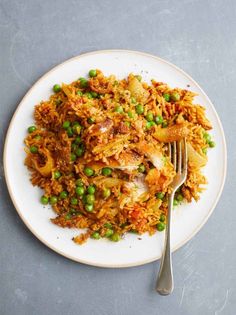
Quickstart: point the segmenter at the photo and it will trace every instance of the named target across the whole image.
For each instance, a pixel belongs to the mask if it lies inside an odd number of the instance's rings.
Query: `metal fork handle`
[[[165,234],[165,241],[164,248],[161,260],[159,272],[157,280],[156,289],[157,292],[162,295],[168,295],[172,292],[174,288],[174,284],[172,268],[172,260],[170,244],[170,231],[171,217],[173,204],[174,196],[174,192],[175,194],[174,190],[168,197],[168,207],[167,224]]]

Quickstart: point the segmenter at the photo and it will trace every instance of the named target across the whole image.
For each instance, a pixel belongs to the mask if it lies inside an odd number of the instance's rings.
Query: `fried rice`
[[[187,180],[176,193],[174,203],[176,205],[185,202],[197,201],[207,181],[201,170],[207,163],[207,149],[215,145],[208,132],[212,127],[206,116],[204,107],[193,103],[196,94],[188,90],[176,88],[172,89],[165,83],[152,80],[150,85],[144,82],[139,75],[130,74],[127,78],[119,80],[113,75],[107,77],[98,69],[89,72],[90,79],[81,78],[69,84],[55,85],[50,99],[35,106],[34,114],[35,126],[28,127],[28,134],[25,139],[26,165],[30,171],[32,184],[45,190],[40,203],[51,205],[56,215],[51,221],[61,227],[78,228],[78,235],[73,240],[80,245],[90,237],[97,239],[104,237],[117,242],[127,231],[140,234],[147,232],[151,235],[158,231],[164,230],[166,221],[168,192],[170,194],[170,184],[176,174],[168,153],[168,143],[186,138],[189,159]],[[85,229],[79,235],[79,229]]]

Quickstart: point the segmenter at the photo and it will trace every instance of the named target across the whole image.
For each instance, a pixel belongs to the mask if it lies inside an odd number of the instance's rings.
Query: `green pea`
[[[97,93],[93,91],[90,92],[90,93],[93,98],[97,98],[98,97],[98,93]]]
[[[115,112],[122,114],[123,112],[123,107],[119,105],[120,106],[116,106],[115,108]]]
[[[163,222],[159,222],[158,224],[157,222],[157,230],[159,231],[163,231],[165,228],[165,224]]]
[[[94,195],[92,194],[94,194],[96,190],[94,186],[90,185],[89,185],[87,189],[88,194]]]
[[[87,195],[86,196],[86,203],[92,205],[90,204],[94,204],[95,200],[95,199],[94,195],[89,194]]]
[[[154,126],[155,126],[155,122],[153,121],[148,121],[146,124],[146,128],[149,129]]]
[[[140,104],[139,104],[135,106],[136,113],[140,115],[143,114],[144,110],[144,107]]]
[[[74,136],[73,135],[73,131],[71,127],[68,127],[67,130],[67,135],[70,137]]]
[[[76,197],[72,197],[70,201],[71,204],[73,205],[77,205],[78,203],[78,199]]]
[[[77,186],[79,187],[76,187],[75,191],[77,195],[81,196],[84,195],[85,191],[84,187]]]
[[[213,141],[211,141],[208,143],[211,148],[215,147],[215,142]]]
[[[207,148],[203,148],[202,151],[206,156],[207,153]]]
[[[83,92],[79,90],[77,92],[78,97],[79,96],[83,96]]]
[[[61,199],[66,199],[68,196],[68,192],[66,191],[62,191],[59,196]]]
[[[103,196],[104,198],[108,198],[111,194],[111,190],[109,188],[105,188],[103,191]]]
[[[71,208],[69,212],[71,215],[75,215],[80,213],[75,209]]]
[[[114,228],[113,227],[111,223],[108,222],[104,224],[104,227],[110,229]]]
[[[129,110],[127,113],[130,118],[133,118],[134,117],[132,111]]]
[[[88,123],[91,124],[95,123],[95,119],[91,117],[90,116],[87,120]]]
[[[94,98],[93,97],[91,93],[89,92],[85,93],[85,95],[90,99]]]
[[[165,100],[165,101],[169,102],[170,100],[170,94],[168,93],[164,93],[163,96]]]
[[[38,153],[38,148],[35,146],[31,146],[30,148],[30,152],[34,154]]]
[[[155,121],[157,125],[158,123],[158,125],[163,123],[163,117],[160,115],[159,115],[155,117]]]
[[[28,133],[32,133],[32,132],[36,131],[36,127],[35,126],[32,126],[28,127]]]
[[[129,121],[125,121],[124,124],[129,127],[130,127],[131,123]]]
[[[162,126],[164,128],[166,128],[168,126],[168,122],[167,121],[163,121]]]
[[[102,175],[106,176],[110,176],[112,173],[112,169],[108,167],[106,167],[102,169]]]
[[[94,208],[93,204],[86,204],[85,206],[85,210],[88,212],[93,212],[93,208]]]
[[[65,216],[66,221],[67,220],[70,220],[71,218],[71,214],[69,213],[68,212]]]
[[[53,91],[56,93],[60,92],[61,90],[61,88],[59,84],[55,84],[53,87]]]
[[[75,186],[83,187],[84,184],[83,183],[81,179],[79,179],[81,178],[77,179],[75,183],[77,185]]]
[[[76,154],[72,153],[71,153],[70,157],[71,161],[75,161],[77,157],[76,158]]]
[[[65,129],[68,129],[66,128],[70,127],[70,122],[68,121],[64,121],[63,125],[61,126]]]
[[[77,144],[79,144],[83,141],[82,140],[80,136],[78,136],[76,137],[74,142]]]
[[[160,218],[160,222],[165,222],[166,217],[165,216],[164,214],[161,214]]]
[[[110,240],[114,242],[118,242],[120,239],[120,235],[117,233],[113,233],[110,238]]]
[[[78,149],[78,145],[76,143],[72,143],[71,146],[72,151],[74,151]]]
[[[79,123],[77,122],[75,122],[72,127],[72,130],[74,134],[80,134],[81,130],[81,127]]]
[[[40,135],[36,135],[34,138],[34,139],[39,140],[41,139],[41,136]]]
[[[110,237],[113,235],[114,231],[112,229],[108,229],[105,233],[105,237],[109,238]]]
[[[76,148],[75,154],[79,157],[80,157],[84,154],[84,150],[82,148],[78,148],[77,150]]]
[[[150,122],[153,121],[154,117],[152,113],[153,112],[148,112],[146,116],[146,120]]]
[[[144,164],[140,164],[138,168],[138,171],[142,173],[144,173],[146,169],[145,168]]]
[[[84,170],[85,175],[89,177],[93,176],[94,174],[94,170],[93,169],[89,167],[85,167]]]
[[[91,235],[91,239],[92,238],[97,240],[101,238],[100,234],[98,233],[100,232],[95,232]]]
[[[170,99],[175,102],[180,100],[180,96],[178,92],[174,92],[170,95]]]
[[[179,195],[178,193],[176,197],[177,201],[181,202],[182,201],[183,201],[184,198],[182,194],[179,193]]]
[[[205,132],[204,132],[203,136],[207,143],[209,143],[211,140],[211,135],[209,133]]]
[[[47,197],[43,195],[44,196],[41,196],[40,200],[43,205],[47,205],[49,200],[48,197]]]
[[[133,97],[131,97],[131,103],[135,104],[137,102],[135,98]]]
[[[179,203],[177,199],[174,199],[173,204],[175,206],[177,206]]]
[[[80,78],[79,79],[80,83],[80,87],[85,88],[88,86],[88,82],[87,79],[86,79],[82,77]]]
[[[156,194],[156,198],[163,200],[163,199],[165,195],[163,192],[159,192],[157,193]]]
[[[57,196],[51,196],[49,200],[49,203],[52,205],[56,204],[58,200]]]
[[[142,80],[142,76],[140,75],[136,75],[136,79],[137,77],[138,81],[141,81]]]
[[[53,176],[55,180],[56,179],[59,179],[61,177],[61,173],[59,171],[55,171]]]
[[[97,73],[95,69],[91,69],[89,72],[89,76],[92,77],[96,77]]]

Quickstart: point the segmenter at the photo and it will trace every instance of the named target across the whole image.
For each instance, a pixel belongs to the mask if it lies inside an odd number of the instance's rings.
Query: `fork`
[[[174,167],[176,174],[171,184],[170,183],[171,192],[168,196],[168,207],[167,222],[165,234],[165,243],[160,265],[157,281],[156,287],[156,291],[161,295],[168,295],[172,292],[174,288],[174,284],[172,268],[172,261],[170,243],[170,235],[171,215],[173,206],[174,196],[177,189],[185,182],[187,175],[187,159],[188,161],[187,153],[186,138],[182,141],[169,143],[169,155]]]

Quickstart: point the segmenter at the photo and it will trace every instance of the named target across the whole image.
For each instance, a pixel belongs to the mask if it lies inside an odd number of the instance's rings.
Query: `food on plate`
[[[140,75],[131,74],[126,78],[120,80],[113,75],[105,76],[100,70],[91,69],[88,78],[80,78],[70,84],[55,84],[50,99],[35,106],[34,115],[35,125],[30,126],[25,140],[26,164],[30,171],[32,184],[39,187],[44,191],[40,201],[44,205],[50,204],[57,215],[51,221],[61,227],[86,229],[72,240],[81,245],[90,237],[94,239],[106,238],[115,242],[119,241],[125,233],[129,232],[141,234],[147,232],[151,235],[165,229],[167,209],[167,198],[172,180],[176,174],[168,153],[168,143],[186,138],[189,159],[187,179],[175,195],[174,205],[199,199],[199,195],[207,182],[200,169],[207,164],[207,150],[215,146],[208,131],[213,127],[206,117],[204,107],[193,103],[196,94],[188,90],[176,88],[172,89],[165,83],[152,80],[150,84],[143,82]]]

